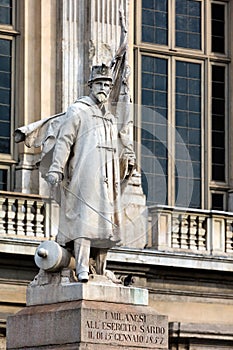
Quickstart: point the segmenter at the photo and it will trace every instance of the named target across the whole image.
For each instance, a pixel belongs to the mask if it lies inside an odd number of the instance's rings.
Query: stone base
[[[88,283],[75,283],[72,278],[68,278],[69,274],[50,274],[41,272],[27,288],[27,307],[15,315],[7,318],[7,350],[15,350],[70,349],[100,350],[127,349],[131,350],[148,349],[168,349],[168,324],[167,317],[156,313],[154,309],[148,307],[148,291],[144,289],[124,286],[115,284],[103,276],[91,275]]]
[[[89,300],[111,302],[123,304],[148,305],[148,290],[134,287],[125,287],[122,285],[117,285],[107,279],[106,277],[97,275],[90,275],[90,279],[88,283],[80,283],[76,282],[72,283],[65,283],[51,284],[37,285],[31,284],[27,289],[27,306],[49,304],[67,301],[84,300]]]
[[[67,344],[63,345],[58,345],[52,346],[54,345],[35,347],[20,348],[20,350],[69,350],[131,350],[135,350],[148,349],[146,347],[141,348],[140,345],[135,347],[119,346],[114,345],[96,344]],[[155,348],[157,349],[161,349],[163,350],[165,348]],[[152,348],[148,348],[149,349],[151,349]]]
[[[17,314],[8,318],[7,325],[7,350],[38,349],[82,349],[89,350],[120,349],[168,349],[168,326],[167,317],[162,315],[158,315],[153,309],[147,306],[132,305],[82,300],[47,305],[33,306],[29,306],[22,310]]]

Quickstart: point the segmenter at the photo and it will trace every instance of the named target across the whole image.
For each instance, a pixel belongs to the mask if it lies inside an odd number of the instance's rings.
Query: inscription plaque
[[[168,323],[167,316],[158,314],[155,310],[148,306],[128,304],[121,304],[83,300],[45,305],[31,306],[24,308],[15,315],[9,317],[7,322],[8,336],[8,350],[22,350],[28,348],[32,350],[47,349],[63,349],[72,350],[76,349],[105,350],[109,350],[124,349],[128,350],[151,349],[163,350],[168,349]]]
[[[168,330],[167,329],[167,320],[161,315],[132,312],[122,312],[98,310],[85,309],[85,323],[83,323],[81,341],[87,342],[100,343],[135,347],[139,346],[142,348],[167,349]]]

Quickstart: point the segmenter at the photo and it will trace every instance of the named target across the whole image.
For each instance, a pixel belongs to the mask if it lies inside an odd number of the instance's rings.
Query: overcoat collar
[[[90,107],[93,107],[93,116],[98,117],[105,119],[106,119],[112,122],[113,116],[106,108],[106,111],[104,115],[102,114],[101,110],[96,102],[89,96],[84,96],[75,101],[75,103],[82,103]]]

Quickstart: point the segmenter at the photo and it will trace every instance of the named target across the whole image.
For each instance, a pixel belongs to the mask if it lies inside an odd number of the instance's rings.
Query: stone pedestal
[[[148,307],[148,291],[143,289],[120,286],[108,281],[105,277],[91,279],[87,284],[75,283],[63,283],[40,286],[32,285],[28,287],[27,300],[28,306],[15,315],[8,318],[7,323],[7,350],[21,350],[26,349],[31,350],[80,349],[91,350],[138,349],[168,349],[168,324],[166,316],[157,314],[154,309]]]

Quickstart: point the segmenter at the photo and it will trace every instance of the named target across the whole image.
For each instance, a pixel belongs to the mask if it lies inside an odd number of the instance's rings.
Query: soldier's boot
[[[89,267],[90,247],[90,240],[82,238],[77,238],[79,239],[74,240],[74,251],[76,263],[76,274],[79,281],[84,283],[88,282],[89,278]]]

